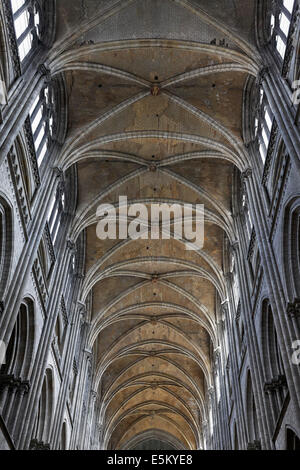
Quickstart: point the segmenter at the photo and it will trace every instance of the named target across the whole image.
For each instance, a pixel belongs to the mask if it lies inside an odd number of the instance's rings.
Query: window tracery
[[[38,43],[41,37],[41,16],[40,7],[37,1],[31,0],[11,0],[11,6],[16,39],[20,61],[22,64],[25,59]]]
[[[30,110],[30,117],[31,127],[38,166],[40,168],[44,160],[50,149],[54,134],[54,122],[55,104],[53,88],[49,85],[47,85],[36,98]]]

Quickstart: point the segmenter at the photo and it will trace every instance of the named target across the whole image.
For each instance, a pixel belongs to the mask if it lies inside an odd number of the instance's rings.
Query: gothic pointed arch
[[[298,347],[300,292],[299,151],[299,0],[58,0],[2,0],[0,7],[0,178],[0,323],[0,445],[30,450],[136,450],[263,449],[298,447],[299,398]]]
[[[0,296],[2,299],[6,289],[10,274],[10,269],[11,265],[13,248],[12,244],[13,236],[13,217],[11,207],[7,200],[0,194],[0,259]]]
[[[261,446],[261,445],[258,420],[257,407],[256,401],[254,395],[251,374],[249,370],[247,377],[246,396],[245,398],[247,422],[248,434],[248,449],[256,448]]]
[[[53,421],[54,401],[54,391],[53,372],[51,368],[46,368],[45,374],[41,390],[40,398],[38,404],[36,417],[34,429],[30,446],[31,449],[36,450],[40,448],[44,449],[50,449],[49,443],[50,437],[51,426]]]
[[[288,296],[291,303],[296,299],[300,297],[300,284],[299,277],[300,255],[300,248],[299,244],[300,234],[300,197],[295,197],[289,201],[285,208],[284,216],[283,237],[283,254],[285,262],[285,274]]]
[[[298,436],[293,429],[288,427],[286,430],[286,450],[300,450],[300,440]]]

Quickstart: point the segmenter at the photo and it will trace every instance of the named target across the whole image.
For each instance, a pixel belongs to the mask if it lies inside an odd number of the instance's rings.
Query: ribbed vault
[[[166,0],[106,1],[70,1],[58,2],[58,38],[48,65],[52,75],[63,75],[69,100],[68,115],[68,135],[57,165],[64,169],[76,164],[78,177],[78,205],[70,236],[73,241],[85,230],[86,244],[86,272],[81,300],[92,299],[89,340],[94,359],[93,387],[98,396],[99,416],[104,448],[133,448],[148,439],[159,440],[175,448],[195,449],[203,447],[202,423],[208,420],[208,391],[212,384],[212,354],[218,346],[216,307],[227,298],[224,274],[224,239],[234,242],[235,236],[231,210],[233,169],[243,171],[249,167],[242,137],[243,92],[248,75],[256,75],[259,68],[253,37],[254,2]],[[119,196],[128,196],[128,203],[142,202],[148,206],[154,202],[205,204],[205,241],[203,251],[187,251],[183,240],[98,240],[96,233],[96,210],[100,203],[118,204]]]

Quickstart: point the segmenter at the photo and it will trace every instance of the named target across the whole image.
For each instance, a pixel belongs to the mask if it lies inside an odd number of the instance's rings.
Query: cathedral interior
[[[298,0],[1,0],[0,7],[0,347],[0,450],[300,450],[300,444],[300,96],[300,6]],[[98,206],[108,203],[120,215],[119,197],[127,196],[128,204],[149,209],[154,204],[192,205],[191,219],[195,221],[197,205],[204,205],[204,241],[202,249],[188,250],[184,238],[98,238]],[[175,213],[170,222],[175,226]]]

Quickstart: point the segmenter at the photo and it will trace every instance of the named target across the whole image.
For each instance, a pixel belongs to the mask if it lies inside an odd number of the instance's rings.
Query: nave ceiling
[[[225,239],[232,243],[235,239],[232,205],[234,168],[244,171],[249,165],[242,135],[243,92],[249,76],[256,76],[260,66],[255,44],[255,2],[239,0],[233,1],[144,0],[126,1],[65,0],[57,3],[58,34],[47,65],[53,74],[64,76],[68,98],[68,133],[58,164],[63,170],[77,164],[78,184],[78,205],[70,237],[74,239],[85,229],[86,265],[82,302],[92,298],[90,345],[95,358],[94,387],[100,398],[104,441],[108,448],[127,448],[143,436],[162,439],[179,448],[194,449],[202,446],[202,424],[206,421],[213,366],[213,354],[218,345],[217,323],[220,304],[226,299],[224,256]],[[100,203],[118,204],[119,196],[127,195],[129,203],[142,202],[149,206],[153,202],[205,204],[205,240],[202,252],[188,251],[181,240],[99,240],[96,235],[96,210]]]

